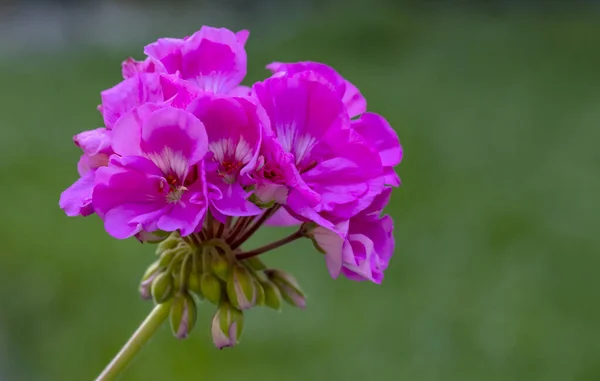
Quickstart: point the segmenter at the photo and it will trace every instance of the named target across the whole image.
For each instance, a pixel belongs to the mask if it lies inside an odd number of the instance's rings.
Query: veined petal
[[[296,166],[300,169],[307,167],[316,159],[312,153],[320,143],[323,136],[332,130],[344,128],[349,124],[348,116],[340,97],[328,82],[321,80],[310,73],[302,72],[293,76],[282,76],[270,78],[253,86],[253,91],[270,118],[271,127],[284,150],[294,156]]]
[[[141,130],[141,141],[140,145],[141,151],[155,163],[165,174],[174,173],[183,181],[190,167],[203,159],[207,152],[207,135],[203,124],[189,112],[171,107],[166,107],[153,112],[143,123]]]
[[[220,166],[219,170],[223,176],[228,177],[227,182],[234,182],[238,174],[242,175],[255,168],[261,144],[263,126],[268,121],[257,105],[245,98],[217,96],[209,94],[204,94],[193,102],[188,108],[204,125],[207,132],[210,150],[213,154],[213,158]]]
[[[337,89],[337,93],[341,96],[350,118],[352,118],[359,115],[366,111],[366,100],[355,85],[345,79],[336,71],[331,67],[323,63],[308,61],[292,63],[273,62],[266,67],[274,73],[286,73],[290,75],[301,72],[308,71],[316,73],[332,84]]]
[[[181,75],[183,79],[194,81],[199,88],[216,93],[228,93],[241,83],[246,74],[246,53],[244,46],[249,33],[245,31],[234,33],[228,29],[203,26],[200,31],[193,34],[185,43],[181,50],[182,56]]]

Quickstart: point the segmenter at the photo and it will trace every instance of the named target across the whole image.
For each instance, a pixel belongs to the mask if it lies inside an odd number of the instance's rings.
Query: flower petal
[[[182,48],[182,56],[181,75],[183,79],[194,81],[199,88],[216,93],[228,93],[241,83],[246,74],[246,53],[244,45],[248,35],[248,31],[243,31],[237,35],[228,29],[203,26],[200,31],[196,32],[187,40]]]
[[[208,148],[206,131],[203,124],[193,115],[186,111],[169,107],[165,107],[154,112],[144,119],[141,130],[141,140],[140,145],[141,151],[150,157],[166,175],[171,170],[182,176],[187,173],[188,167],[198,163],[206,155]]]
[[[92,214],[94,210],[92,203],[92,193],[94,185],[95,171],[89,171],[64,191],[62,193],[60,197],[59,204],[60,208],[64,210],[67,216],[76,216],[80,215],[85,216]]]

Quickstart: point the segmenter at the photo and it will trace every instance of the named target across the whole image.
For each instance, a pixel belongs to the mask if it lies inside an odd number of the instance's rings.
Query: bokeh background
[[[600,263],[600,149],[600,6],[594,1],[446,1],[398,2],[389,0],[341,1],[98,1],[45,1],[0,2],[0,349],[0,381],[93,380],[152,308],[137,295],[138,278],[153,258],[153,246],[109,238],[97,217],[67,218],[57,206],[60,192],[75,180],[79,152],[70,139],[76,132],[100,126],[99,92],[120,81],[120,61],[130,56],[141,58],[143,45],[163,36],[183,37],[204,25],[251,29],[247,85],[268,75],[263,66],[272,61],[318,60],[332,65],[361,89],[372,111],[385,115],[396,129],[406,152],[398,171],[404,183],[394,194],[388,211],[396,221],[397,250],[382,286],[329,278],[322,259],[306,242],[265,255],[269,264],[294,272],[309,296],[306,310],[285,309],[279,314],[263,309],[249,311],[241,344],[233,350],[214,350],[208,333],[213,307],[201,305],[196,329],[189,340],[178,342],[165,324],[124,375],[122,380],[409,380],[413,381],[600,380],[600,288],[597,275]],[[254,242],[284,234],[275,229],[263,231]]]

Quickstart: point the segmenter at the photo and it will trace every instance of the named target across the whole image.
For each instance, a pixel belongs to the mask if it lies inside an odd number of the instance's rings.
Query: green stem
[[[118,376],[122,373],[131,362],[135,356],[158,329],[169,315],[170,307],[169,302],[157,305],[138,328],[128,341],[98,377],[95,381],[109,381],[116,380]]]
[[[238,260],[250,258],[280,247],[286,244],[294,241],[304,236],[303,230],[299,230],[294,233],[277,241],[271,243],[250,251],[241,253],[235,256]]]
[[[268,219],[274,215],[277,210],[282,206],[277,204],[264,212],[257,221],[241,234],[241,237],[236,238],[231,245],[231,249],[234,250],[250,238]]]

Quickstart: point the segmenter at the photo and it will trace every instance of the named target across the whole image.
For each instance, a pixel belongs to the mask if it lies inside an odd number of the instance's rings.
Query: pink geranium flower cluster
[[[70,216],[97,214],[103,221],[107,232],[118,240],[135,236],[142,242],[157,242],[176,235],[181,242],[198,247],[210,241],[223,252],[231,252],[241,263],[269,249],[245,251],[240,246],[263,224],[300,226],[299,233],[285,242],[272,244],[272,249],[299,237],[309,237],[325,255],[327,267],[332,277],[342,274],[351,279],[380,283],[394,249],[393,222],[389,216],[380,217],[393,188],[401,184],[393,168],[402,160],[402,149],[397,135],[382,116],[366,111],[366,101],[357,88],[329,66],[318,62],[274,63],[267,66],[273,72],[270,77],[249,87],[240,85],[246,74],[246,32],[206,27],[184,39],[163,38],[144,47],[144,61],[126,60],[122,65],[123,82],[101,93],[100,110],[105,126],[74,136],[75,143],[83,151],[77,167],[81,177],[60,195],[60,207]],[[256,296],[238,290],[234,311],[221,310],[218,318],[226,322],[213,335],[218,346],[232,345],[233,329],[222,316],[237,316],[235,311],[244,310],[240,295],[247,306],[256,304]],[[296,281],[280,275],[280,292]],[[292,290],[286,294],[294,305],[304,304]],[[237,292],[233,286],[229,303]],[[265,270],[268,275],[280,270]]]

